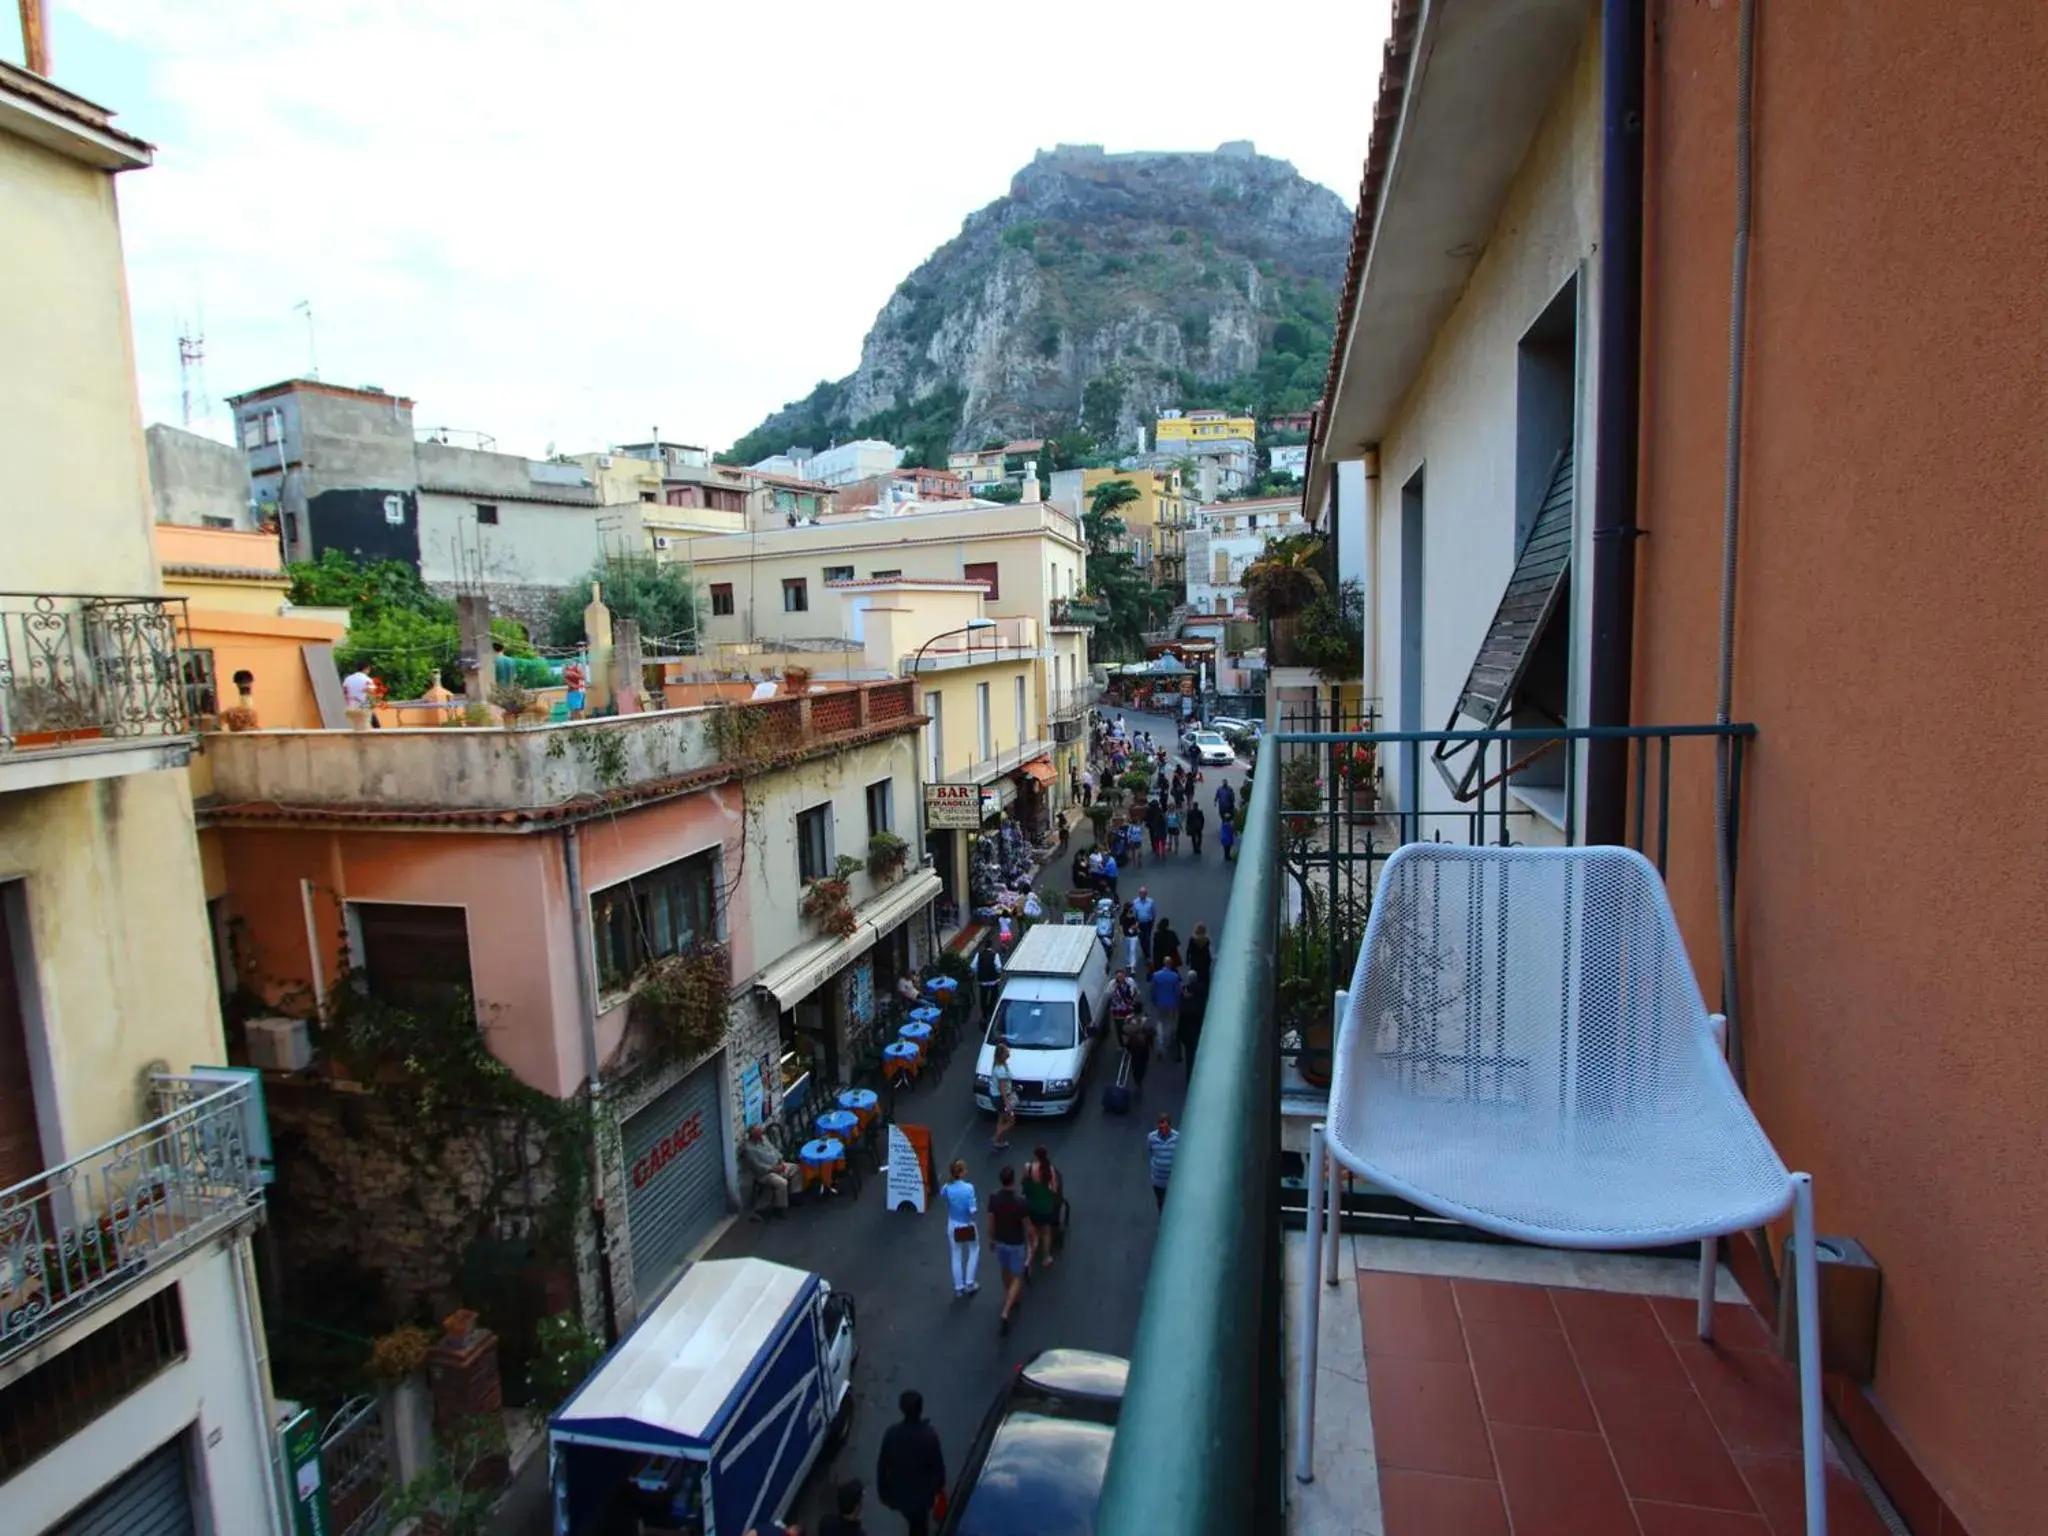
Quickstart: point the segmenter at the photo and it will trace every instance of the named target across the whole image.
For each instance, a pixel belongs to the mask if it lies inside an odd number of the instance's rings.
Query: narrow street
[[[897,1416],[896,1399],[905,1387],[921,1390],[946,1452],[949,1478],[958,1468],[991,1401],[1017,1366],[1048,1347],[1073,1346],[1127,1354],[1135,1333],[1158,1217],[1149,1191],[1145,1137],[1159,1111],[1180,1117],[1186,1068],[1157,1060],[1130,1117],[1107,1117],[1099,1107],[1100,1090],[1114,1069],[1115,1050],[1097,1054],[1082,1107],[1069,1121],[1021,1121],[1004,1155],[989,1149],[992,1121],[974,1112],[970,1093],[974,1050],[965,1041],[942,1077],[928,1079],[899,1102],[904,1121],[929,1126],[937,1168],[963,1157],[978,1188],[991,1191],[1003,1161],[1023,1165],[1035,1145],[1045,1144],[1062,1173],[1073,1215],[1068,1245],[1053,1269],[1034,1274],[1011,1334],[999,1334],[1000,1285],[984,1242],[980,1294],[964,1302],[952,1297],[945,1224],[935,1201],[923,1217],[885,1210],[879,1182],[869,1177],[861,1195],[802,1207],[781,1223],[735,1223],[710,1256],[757,1256],[818,1271],[857,1303],[859,1348],[854,1426],[847,1447],[813,1474],[792,1516],[810,1530],[825,1511],[837,1481],[855,1475],[872,1488],[881,1435]],[[1126,898],[1145,884],[1184,942],[1198,921],[1220,935],[1233,867],[1224,864],[1214,838],[1214,790],[1225,779],[1242,789],[1243,761],[1232,769],[1205,769],[1202,791],[1211,829],[1199,864],[1186,851],[1157,864],[1150,859],[1120,882]],[[545,1532],[544,1455],[529,1469],[503,1512],[500,1528],[529,1536]],[[1164,717],[1130,713],[1127,726],[1173,745],[1178,729]],[[1047,866],[1040,890],[1064,893],[1068,874],[1063,859]],[[896,1527],[884,1517],[871,1520],[879,1533]],[[1084,817],[1076,836],[1085,846],[1090,834]]]
[[[1127,1354],[1134,1337],[1158,1216],[1148,1189],[1145,1136],[1160,1110],[1178,1118],[1185,1089],[1185,1068],[1156,1061],[1142,1097],[1127,1118],[1106,1116],[1099,1107],[1100,1089],[1114,1070],[1114,1049],[1096,1056],[1082,1109],[1068,1121],[1021,1121],[1004,1155],[989,1149],[992,1121],[975,1113],[970,1098],[973,1052],[965,1042],[942,1078],[924,1083],[901,1103],[903,1119],[931,1127],[936,1167],[964,1157],[978,1189],[991,1190],[1003,1161],[1022,1165],[1035,1145],[1045,1144],[1062,1172],[1073,1216],[1068,1246],[1051,1271],[1035,1272],[1011,1334],[999,1335],[1000,1284],[984,1242],[981,1293],[965,1302],[952,1298],[945,1225],[935,1206],[922,1217],[885,1211],[878,1185],[870,1180],[861,1199],[796,1212],[784,1224],[736,1224],[714,1252],[719,1257],[753,1254],[818,1270],[857,1300],[860,1344],[854,1428],[847,1448],[812,1478],[795,1516],[811,1528],[837,1480],[856,1475],[871,1487],[882,1433],[897,1416],[896,1399],[905,1387],[920,1390],[946,1451],[949,1478],[958,1467],[990,1403],[1015,1368],[1043,1349],[1065,1345]],[[1127,898],[1143,883],[1184,940],[1198,921],[1217,934],[1227,905],[1229,874],[1212,837],[1199,864],[1187,855],[1145,865],[1120,883]],[[1127,727],[1172,743],[1177,729],[1165,717],[1128,714]],[[1241,786],[1243,765],[1205,773],[1204,793],[1212,797],[1221,774]],[[1040,890],[1066,890],[1063,861],[1047,866]],[[887,1517],[871,1522],[882,1533],[894,1528]],[[1077,836],[1085,844],[1089,835],[1084,817]]]

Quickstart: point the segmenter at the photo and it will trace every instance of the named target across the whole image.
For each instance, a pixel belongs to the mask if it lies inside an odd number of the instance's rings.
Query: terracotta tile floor
[[[1753,1310],[1719,1303],[1713,1344],[1696,1339],[1692,1303],[1670,1298],[1361,1268],[1357,1291],[1386,1536],[1803,1536],[1799,1419],[1794,1378]],[[1845,1471],[1829,1466],[1830,1536],[1884,1536],[1883,1526]]]

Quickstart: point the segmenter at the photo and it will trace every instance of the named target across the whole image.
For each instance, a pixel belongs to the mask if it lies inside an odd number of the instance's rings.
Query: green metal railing
[[[1260,1536],[1285,1529],[1281,1128],[1282,1016],[1288,972],[1301,957],[1282,953],[1282,936],[1299,937],[1305,916],[1320,907],[1330,925],[1311,973],[1295,978],[1327,1017],[1333,991],[1348,985],[1378,864],[1404,842],[1432,837],[1493,843],[1576,839],[1579,754],[1599,750],[1626,752],[1631,760],[1624,835],[1663,870],[1670,848],[1671,756],[1678,743],[1731,752],[1737,808],[1742,750],[1754,726],[1690,726],[1434,732],[1282,732],[1262,741],[1242,817],[1244,830],[1172,1181],[1148,1278],[1129,1379],[1096,1527],[1099,1536]],[[1338,767],[1361,746],[1373,749],[1374,766],[1363,779]],[[1400,764],[1398,803],[1387,804],[1387,760]],[[1555,786],[1516,784],[1543,762]],[[1453,801],[1451,787],[1463,780],[1475,789],[1468,801]]]

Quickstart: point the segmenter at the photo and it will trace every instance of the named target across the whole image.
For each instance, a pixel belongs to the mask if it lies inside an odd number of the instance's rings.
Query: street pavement
[[[1129,1117],[1107,1117],[1100,1108],[1100,1091],[1114,1073],[1115,1049],[1097,1052],[1079,1111],[1069,1120],[1021,1120],[1003,1154],[990,1148],[993,1121],[972,1106],[973,1042],[965,1040],[945,1072],[897,1099],[900,1120],[929,1127],[936,1170],[961,1157],[985,1201],[1004,1162],[1023,1167],[1035,1145],[1044,1144],[1062,1173],[1072,1215],[1067,1245],[1051,1270],[1035,1270],[1009,1336],[999,1334],[1000,1279],[984,1237],[979,1294],[962,1301],[952,1295],[946,1222],[936,1199],[923,1216],[885,1210],[881,1179],[869,1176],[861,1194],[808,1203],[778,1222],[736,1222],[709,1256],[757,1256],[818,1272],[856,1301],[859,1357],[854,1379],[855,1416],[847,1447],[813,1474],[792,1516],[812,1531],[839,1480],[857,1476],[872,1489],[881,1435],[898,1414],[895,1401],[905,1387],[919,1390],[943,1444],[950,1480],[993,1399],[1016,1368],[1044,1349],[1066,1345],[1127,1355],[1133,1343],[1158,1220],[1147,1177],[1146,1135],[1161,1110],[1179,1120],[1187,1068],[1158,1058]],[[1210,825],[1201,862],[1183,852],[1126,873],[1119,883],[1126,898],[1145,885],[1184,943],[1198,921],[1220,936],[1233,866],[1224,865],[1215,838],[1214,792],[1223,778],[1242,789],[1243,761],[1233,769],[1205,769],[1202,793]],[[522,1487],[498,1528],[537,1535],[546,1529],[543,1503]],[[1166,718],[1131,713],[1126,724],[1174,747],[1175,729]],[[1039,889],[1064,894],[1072,848],[1046,867]],[[870,1503],[871,1529],[885,1533],[897,1527]],[[1090,834],[1083,816],[1074,835],[1085,846]]]

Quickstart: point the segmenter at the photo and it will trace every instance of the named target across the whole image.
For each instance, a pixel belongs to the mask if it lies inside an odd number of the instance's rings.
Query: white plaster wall
[[[1518,344],[1548,303],[1571,278],[1580,274],[1579,353],[1594,355],[1596,322],[1600,94],[1598,24],[1590,28],[1563,92],[1537,132],[1480,261],[1381,443],[1374,543],[1380,580],[1369,614],[1377,639],[1373,685],[1391,723],[1401,719],[1402,489],[1420,469],[1425,477],[1423,643],[1420,729],[1444,727],[1512,571],[1515,551],[1515,465]],[[1593,373],[1580,368],[1573,597],[1574,665],[1572,719],[1582,718],[1590,511],[1594,494]],[[1435,770],[1425,764],[1419,778],[1424,812],[1450,812],[1457,805]],[[1388,786],[1402,797],[1400,753],[1389,753]],[[1462,835],[1462,823],[1440,822],[1444,836]]]
[[[418,498],[422,578],[429,582],[476,581],[530,585],[569,586],[588,571],[604,551],[600,517],[608,511],[616,525],[618,509],[529,502],[495,501],[483,494],[457,496],[439,492],[422,492]],[[478,524],[476,510],[479,501],[498,507],[497,525]],[[638,552],[637,537],[627,552]]]
[[[210,1509],[211,1529],[221,1533],[259,1533],[271,1531],[265,1487],[269,1474],[269,1428],[258,1419],[251,1373],[255,1368],[252,1340],[239,1319],[233,1270],[239,1249],[214,1249],[176,1273],[187,1338],[187,1359],[157,1376],[0,1487],[0,1528],[23,1532],[43,1531],[176,1435],[190,1432],[195,1490]]]

